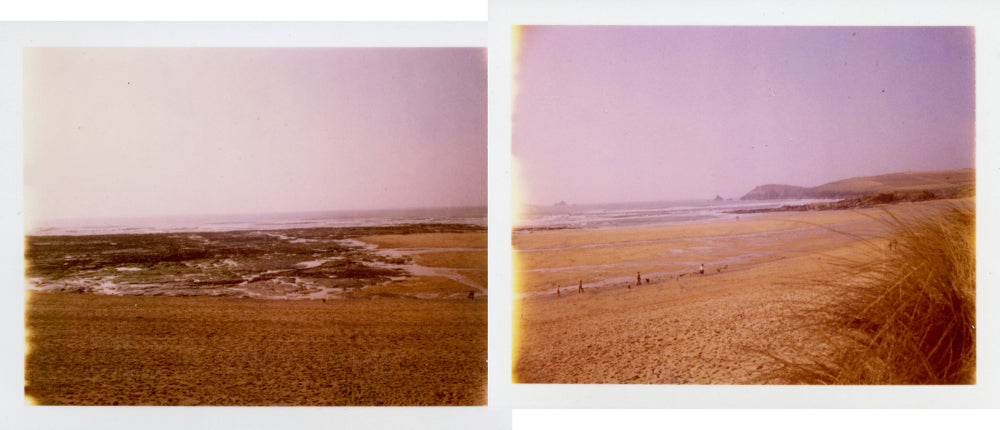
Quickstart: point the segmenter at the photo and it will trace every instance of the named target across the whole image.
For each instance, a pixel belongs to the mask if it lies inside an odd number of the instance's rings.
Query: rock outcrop
[[[741,197],[741,200],[770,200],[793,199],[812,198],[809,188],[789,185],[773,184],[756,186],[755,188],[745,195]]]

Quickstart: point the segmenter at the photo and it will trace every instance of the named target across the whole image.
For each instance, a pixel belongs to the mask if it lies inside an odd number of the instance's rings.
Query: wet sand
[[[854,256],[886,242],[883,238],[890,230],[878,220],[888,215],[881,209],[741,216],[716,222],[616,230],[575,230],[520,233],[512,236],[515,253],[514,354],[514,382],[523,383],[756,384],[763,373],[776,367],[762,351],[786,354],[816,346],[802,344],[795,334],[799,323],[787,319],[789,301],[816,299],[800,286],[807,278],[834,273],[829,263],[836,258]],[[942,202],[893,205],[889,209],[898,216],[931,209]],[[582,279],[585,292],[579,294],[577,286]],[[637,270],[643,283],[635,286]],[[704,263],[705,274],[698,273]]]
[[[25,395],[37,404],[69,405],[486,405],[487,371],[487,301],[484,293],[469,301],[470,286],[445,276],[413,276],[399,280],[356,288],[351,294],[324,299],[299,299],[196,295],[183,296],[109,295],[86,292],[57,292],[29,291],[26,306],[27,353]],[[446,251],[451,257],[421,264],[451,275],[456,267],[484,282],[475,285],[485,291],[486,265],[471,264],[485,249],[485,233],[461,233],[450,241],[439,241],[431,233],[407,235],[425,253],[438,247],[452,249],[458,240],[481,235],[483,249],[468,246],[466,251]]]

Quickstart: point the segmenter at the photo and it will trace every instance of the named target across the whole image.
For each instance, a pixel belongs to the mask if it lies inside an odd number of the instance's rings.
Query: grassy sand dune
[[[905,172],[847,179],[826,184],[814,188],[818,191],[854,194],[866,194],[897,191],[921,190],[934,192],[958,188],[973,187],[975,183],[975,171],[971,169],[954,170]]]
[[[828,274],[835,263],[867,251],[871,246],[888,246],[893,229],[887,213],[880,209],[757,216],[719,222],[627,230],[561,231],[514,234],[517,294],[514,305],[514,382],[527,383],[751,384],[772,381],[761,377],[788,370],[786,364],[775,357],[800,357],[800,351],[821,351],[825,344],[804,328],[810,324],[789,315],[789,303],[830,303],[833,298],[818,289],[801,287],[802,280],[812,280],[819,274]],[[934,214],[947,205],[946,201],[893,206],[893,214]],[[636,242],[661,242],[663,252],[648,251]],[[607,256],[605,264],[588,264],[597,249]],[[642,272],[643,284],[635,286],[636,270]],[[577,293],[578,280],[584,280],[585,292]],[[705,274],[697,273],[701,264],[705,264]]]
[[[817,295],[827,299],[812,303],[800,303],[790,308],[790,318],[800,320],[810,338],[822,340],[829,348],[771,355],[783,366],[768,376],[780,382],[826,384],[967,384],[976,382],[976,332],[975,215],[971,204],[957,204],[934,216],[891,217],[887,222],[895,232],[886,248],[874,244],[864,251],[837,261],[832,275],[807,282],[802,287],[815,289]]]

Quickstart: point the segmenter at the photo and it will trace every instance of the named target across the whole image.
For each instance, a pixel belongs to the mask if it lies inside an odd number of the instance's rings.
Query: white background
[[[546,1],[462,0],[335,2],[280,1],[222,2],[185,0],[164,2],[43,0],[4,6],[4,20],[145,21],[201,20],[298,21],[484,21],[489,18],[490,100],[490,285],[490,407],[479,408],[142,408],[24,407],[23,402],[23,297],[3,302],[2,317],[4,344],[0,428],[242,428],[505,428],[532,429],[716,427],[810,428],[895,426],[978,428],[997,422],[997,411],[771,410],[719,410],[714,408],[994,408],[999,406],[997,363],[997,302],[995,273],[997,201],[996,180],[998,65],[1000,58],[999,8],[986,1],[827,2],[645,1]],[[979,301],[979,384],[969,387],[754,387],[732,386],[515,386],[510,383],[510,250],[509,238],[510,178],[510,26],[514,24],[732,25],[975,25],[977,54],[977,130]],[[23,253],[21,225],[20,46],[51,45],[74,46],[89,40],[104,40],[113,45],[134,44],[140,39],[120,40],[122,34],[89,26],[84,34],[43,26],[34,28],[0,22],[0,122],[0,180],[2,259],[0,278],[15,292],[21,281]],[[186,46],[199,44],[192,34],[229,45],[329,46],[336,37],[352,34],[373,43],[384,38],[365,26],[334,34],[322,25],[300,23],[253,32],[220,25],[191,33],[148,34],[141,23],[130,28],[160,45]],[[654,410],[601,410],[597,408],[658,408]],[[446,31],[444,38],[458,37],[461,32]]]

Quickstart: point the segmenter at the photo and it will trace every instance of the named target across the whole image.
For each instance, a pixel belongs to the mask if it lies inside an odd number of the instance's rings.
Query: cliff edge
[[[817,199],[840,199],[882,193],[925,191],[933,193],[948,193],[967,188],[975,188],[975,169],[951,170],[895,173],[872,176],[851,178],[833,182],[814,187],[806,187],[777,184],[759,185],[739,199],[743,200]]]

